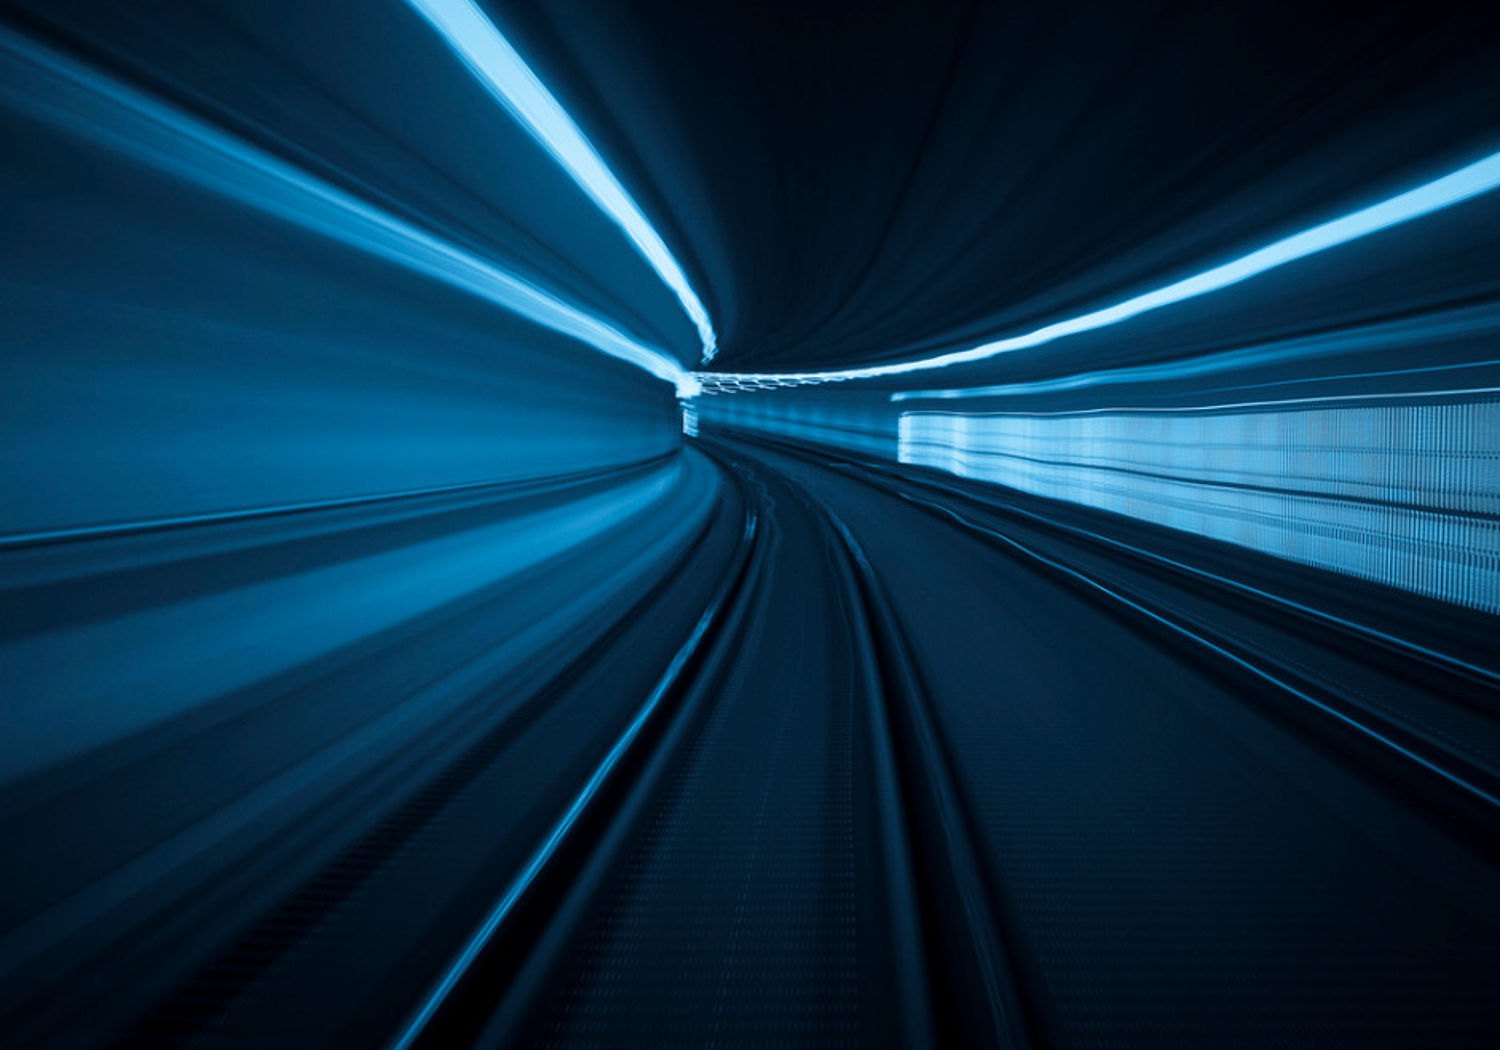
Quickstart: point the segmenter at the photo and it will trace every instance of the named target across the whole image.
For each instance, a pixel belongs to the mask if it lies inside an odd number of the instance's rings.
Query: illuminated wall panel
[[[1454,403],[1384,403],[1290,409],[1106,412],[1045,415],[908,412],[901,415],[898,460],[1138,518],[1316,566],[1492,612],[1500,612],[1500,401],[1489,399]]]

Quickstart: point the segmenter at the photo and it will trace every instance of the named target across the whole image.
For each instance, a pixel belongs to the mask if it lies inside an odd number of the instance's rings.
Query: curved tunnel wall
[[[437,618],[523,584],[580,618],[632,591],[704,518],[716,483],[704,466],[682,464],[679,409],[671,384],[496,302],[480,281],[444,280],[443,261],[469,258],[646,344],[657,335],[650,317],[693,334],[653,275],[555,164],[487,97],[461,112],[484,127],[455,127],[429,112],[426,131],[456,152],[506,151],[513,161],[485,200],[448,188],[447,198],[491,217],[489,241],[467,235],[455,216],[397,207],[389,192],[444,189],[408,127],[383,127],[348,116],[362,98],[357,82],[314,90],[288,72],[319,22],[239,9],[279,51],[257,93],[203,65],[202,12],[174,21],[97,5],[71,23],[83,38],[66,48],[5,28],[0,40],[0,192],[14,203],[0,227],[0,307],[7,348],[0,361],[5,440],[0,446],[0,667],[8,732],[0,750],[0,782],[14,783],[84,754],[104,762],[129,740],[229,719],[254,691],[287,697],[335,667],[420,642]],[[484,657],[514,668],[542,643],[514,616],[469,639],[453,666]],[[308,95],[346,118],[317,126],[338,142],[297,140],[298,122],[257,143],[266,109]],[[273,738],[241,771],[250,778],[303,752],[310,742]],[[102,38],[137,44],[124,71],[88,48],[89,27],[103,20]],[[331,724],[349,726],[377,715],[384,700],[353,692]],[[387,44],[430,38],[416,22],[384,27]],[[333,171],[302,163],[314,147],[348,162]],[[469,81],[460,64],[444,55],[452,92]],[[598,587],[580,586],[577,565],[591,565]]]
[[[1500,401],[1383,405],[1249,412],[1036,416],[908,412],[900,417],[899,461],[1114,512],[1489,612],[1500,612],[1500,446]]]
[[[227,185],[205,186],[93,136],[64,96],[41,94],[12,54],[0,99],[0,130],[9,145],[0,164],[0,191],[25,202],[0,228],[0,311],[6,318],[7,352],[0,361],[8,439],[0,449],[0,534],[12,535],[466,484],[543,477],[640,462],[670,452],[678,444],[675,401],[668,385],[482,300],[275,213]]]
[[[705,398],[697,409],[703,424],[809,442],[1104,510],[1492,613],[1500,610],[1500,402],[1493,396],[1337,395],[1310,405],[1071,411],[1031,414],[944,402],[913,409],[879,396],[854,397],[794,391]]]
[[[700,422],[829,446],[1120,514],[1486,612],[1500,611],[1500,367],[1494,347],[1500,327],[1494,230],[1500,211],[1493,193],[1189,303],[979,366],[909,377],[910,387],[830,386],[705,396],[697,402]]]
[[[1213,1031],[1272,1046],[1352,1030],[1420,1046],[1433,1017],[1500,1031],[1489,974],[1500,918],[1491,840],[1500,803],[1492,616],[1500,586],[1500,256],[1500,195],[1179,309],[898,388],[889,381],[675,400],[710,341],[577,173],[454,36],[451,49],[413,9],[475,15],[522,6],[465,0],[372,0],[355,8],[293,0],[14,0],[0,22],[0,325],[0,1026],[7,1046],[202,1045],[438,1046],[493,1045],[534,1020],[548,1045],[684,1042],[953,1045],[989,1031],[999,1044],[1201,1045]],[[1377,151],[1321,140],[1305,164],[1249,186],[1309,133],[1257,153],[1229,121],[1218,149],[1139,196],[1123,190],[1079,238],[1034,242],[1144,128],[1144,110],[1070,126],[1100,85],[1130,102],[1128,75],[1095,79],[1039,56],[1063,106],[1020,105],[1078,165],[1007,165],[1018,182],[1064,191],[1036,210],[984,173],[1010,147],[977,123],[973,172],[943,135],[864,144],[902,87],[898,66],[868,64],[874,95],[827,60],[858,39],[810,34],[811,120],[783,113],[801,78],[769,76],[791,20],[747,1],[748,107],[712,89],[723,24],[704,20],[706,49],[638,62],[575,0],[542,5],[591,46],[540,79],[563,95],[601,71],[599,106],[576,107],[601,146],[711,303],[731,365],[898,360],[1069,308],[1273,217],[1290,221]],[[941,281],[946,251],[1021,235],[1026,260],[985,304],[961,301],[998,269],[981,250]],[[626,89],[670,71],[706,124]],[[941,94],[964,100],[1001,68],[979,48]],[[678,178],[722,130],[732,164]],[[1178,74],[1155,44],[1134,52],[1173,97]],[[1212,209],[1159,207],[1201,173],[1200,206],[1226,188]],[[693,447],[701,430],[792,439]],[[829,187],[836,206],[778,228]],[[1120,43],[1104,22],[1083,34],[1112,55]],[[1447,599],[1446,607],[1308,565]],[[1418,154],[1445,132],[1395,138]]]

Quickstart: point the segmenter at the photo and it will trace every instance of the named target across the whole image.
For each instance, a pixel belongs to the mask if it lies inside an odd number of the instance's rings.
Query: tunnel
[[[32,1048],[1095,1048],[1500,1047],[1500,6],[1449,0],[221,0],[5,0],[0,28],[0,1045]]]

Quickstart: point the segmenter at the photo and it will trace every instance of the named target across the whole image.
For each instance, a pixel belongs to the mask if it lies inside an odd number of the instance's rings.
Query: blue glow
[[[543,146],[604,213],[611,217],[677,298],[699,333],[703,364],[712,360],[717,350],[716,334],[706,310],[670,250],[576,124],[485,14],[470,0],[406,0],[436,30],[475,76],[521,125]]]
[[[709,373],[701,376],[705,385],[717,388],[793,386],[893,376],[975,362],[1118,324],[1140,315],[1227,288],[1266,272],[1468,200],[1500,188],[1500,155],[1499,151],[1451,173],[1383,201],[1281,239],[1222,264],[1116,304],[972,348],[909,361],[851,369],[788,373]]]
[[[1412,1046],[1500,1031],[1492,967],[1500,894],[1491,841],[1500,787],[1500,186],[1496,138],[1484,22],[1397,11],[1374,37],[1335,11],[1296,24],[1254,3],[1173,19],[1050,9],[981,13],[911,10],[853,22],[839,11],[584,0],[400,0],[388,7],[216,0],[204,5],[18,0],[0,16],[0,340],[0,1027],[8,1045],[353,1045],[862,1042],[1134,1043],[1295,1042],[1303,1032]],[[946,371],[915,372],[1093,329],[1089,335]],[[1302,121],[1277,118],[1333,83],[1339,96]],[[838,372],[714,374],[737,366]],[[1040,293],[1011,303],[1003,275]]]
[[[1435,317],[1422,316],[1230,350],[1180,360],[1086,371],[1042,380],[948,389],[898,391],[891,394],[890,401],[955,400],[974,398],[1048,394],[1118,385],[1158,383],[1221,374],[1252,367],[1280,364],[1323,357],[1404,347],[1500,330],[1500,310],[1491,304],[1446,312]],[[1488,360],[1315,377],[1316,382],[1430,373],[1498,366],[1500,361]],[[1270,386],[1297,380],[1284,380]]]
[[[1500,477],[1492,468],[1500,454],[1500,405],[1494,388],[1444,392],[1470,399],[1440,404],[1410,402],[1433,395],[1403,394],[1408,403],[1345,405],[1346,401],[1389,401],[1389,396],[1348,396],[1176,409],[1105,409],[1047,414],[908,412],[900,416],[897,458],[902,463],[925,466],[1047,497],[1094,507],[1493,613],[1500,608]]]
[[[11,709],[31,711],[0,737],[0,774],[13,778],[66,756],[69,752],[157,724],[206,700],[314,659],[450,603],[590,541],[662,504],[682,481],[681,469],[671,467],[574,503],[291,576],[284,579],[147,610],[57,636],[40,636],[1,651]],[[137,654],[129,669],[122,671],[113,656],[116,643]],[[172,647],[153,644],[164,636],[176,640]],[[320,595],[317,604],[304,601],[308,593]]]
[[[464,291],[642,369],[674,385],[681,397],[697,393],[697,380],[671,355],[643,344],[603,320],[568,303],[532,283],[191,116],[15,34],[0,30],[0,54],[6,59],[0,79],[0,98],[17,110],[48,121],[146,165],[270,215]]]

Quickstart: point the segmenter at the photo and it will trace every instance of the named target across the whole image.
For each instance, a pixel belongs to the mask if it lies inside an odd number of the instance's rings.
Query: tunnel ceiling
[[[1483,135],[1497,110],[1492,54],[1500,18],[1497,5],[1260,3],[938,4],[920,2],[807,6],[797,0],[547,0],[541,3],[488,2],[491,12],[606,154],[687,267],[719,330],[718,369],[770,371],[863,364],[960,346],[1154,284],[1320,219],[1495,148]]]

